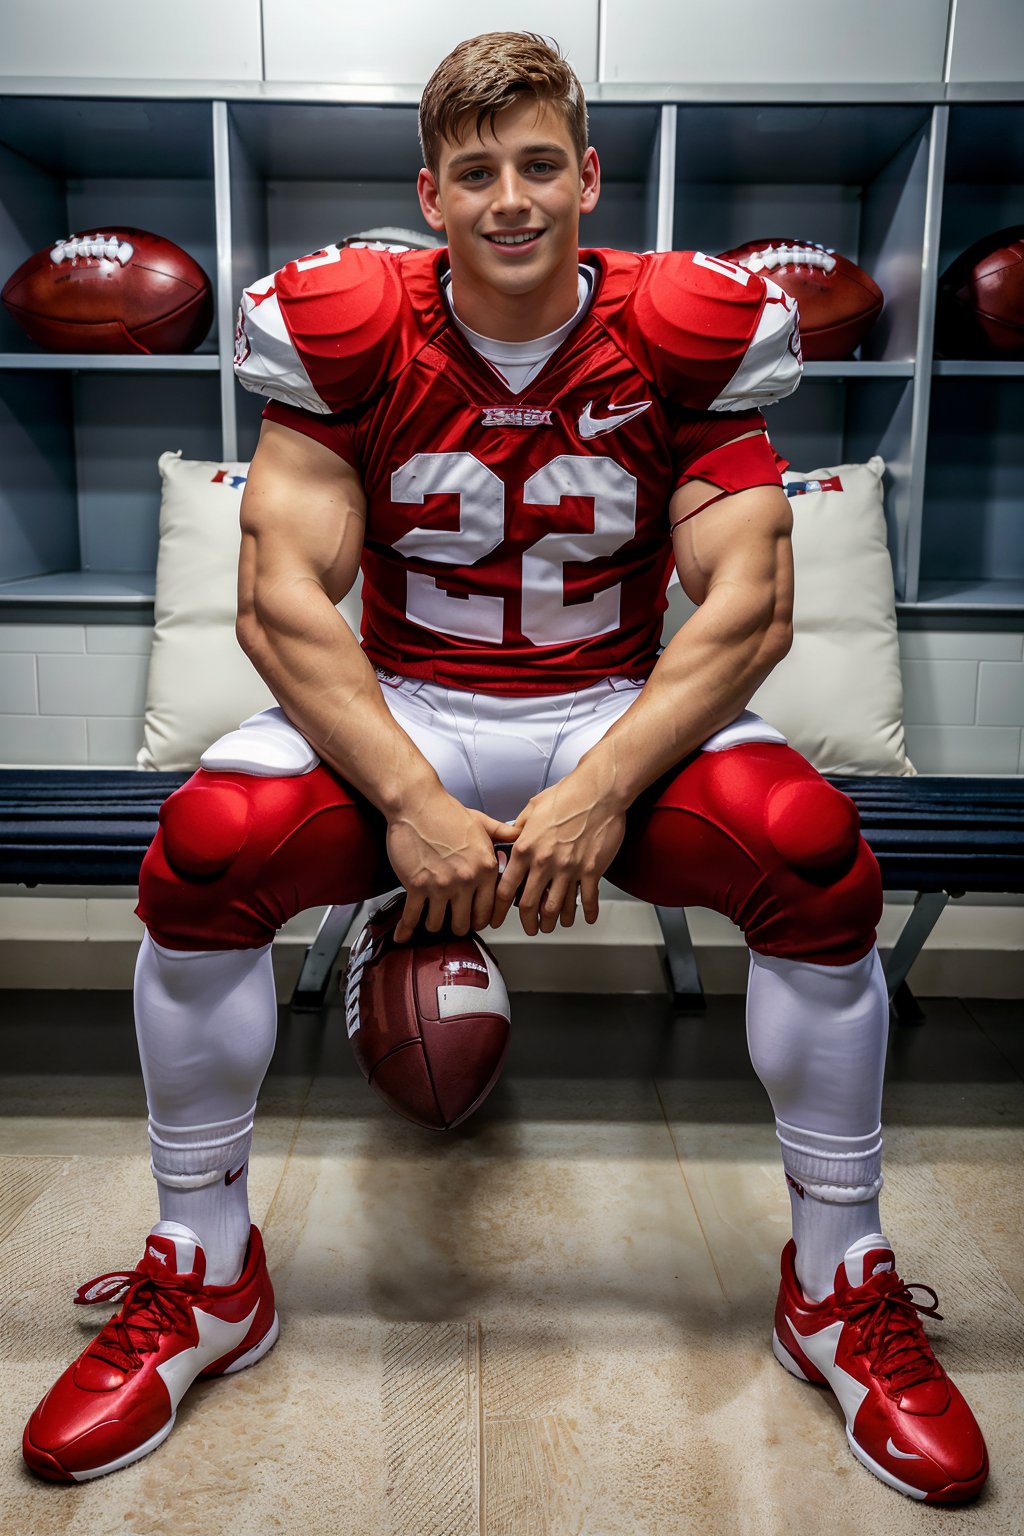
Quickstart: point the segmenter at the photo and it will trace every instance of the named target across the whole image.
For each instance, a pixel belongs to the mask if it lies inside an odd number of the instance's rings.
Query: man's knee
[[[634,851],[626,856],[626,889],[664,905],[706,905],[727,915],[742,929],[750,946],[766,954],[838,965],[855,961],[870,949],[881,908],[881,882],[877,862],[860,835],[857,807],[786,746],[750,745],[697,757],[665,788],[652,811],[643,817]],[[650,878],[655,857],[661,872]]]
[[[748,847],[755,857],[768,899],[752,898],[743,930],[751,947],[764,953],[839,965],[854,961],[871,949],[882,906],[881,878],[877,862],[861,835],[857,809],[853,802],[801,762],[800,770],[775,782],[764,797],[763,814],[748,831]]]
[[[253,947],[269,942],[285,920],[309,906],[358,900],[388,887],[382,825],[319,760],[280,711],[266,711],[209,748],[198,771],[161,806],[158,830],[140,870],[140,900],[136,911],[157,942],[171,948],[205,949]]]
[[[284,797],[279,798],[278,811],[287,813],[275,819],[270,805],[258,805],[252,790],[257,782],[236,774],[211,773],[202,768],[161,805],[158,830],[140,868],[138,913],[156,941],[170,948],[235,948],[267,943],[273,938],[277,927],[259,915],[257,893],[269,852],[296,820],[288,815]]]

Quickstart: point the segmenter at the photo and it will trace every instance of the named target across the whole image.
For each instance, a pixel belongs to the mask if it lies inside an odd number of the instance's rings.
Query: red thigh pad
[[[140,870],[140,899],[136,911],[156,942],[173,949],[220,949],[257,947],[271,941],[283,923],[300,911],[319,905],[355,903],[398,884],[386,858],[384,818],[322,764],[307,774],[290,777],[263,777],[240,773],[199,771],[162,804],[157,832]]]
[[[859,833],[859,817],[853,802],[829,785],[798,753],[782,745],[753,744],[698,754],[631,808],[622,849],[608,872],[608,878],[636,896],[664,906],[705,906],[727,914],[743,931],[750,947],[763,953],[833,965],[852,963],[871,949],[882,904],[879,866]]]

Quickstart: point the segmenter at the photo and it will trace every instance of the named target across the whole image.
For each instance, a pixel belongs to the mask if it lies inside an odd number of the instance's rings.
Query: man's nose
[[[507,166],[499,175],[495,184],[493,205],[495,212],[500,212],[506,215],[523,211],[529,204],[529,196],[525,185],[517,170]]]

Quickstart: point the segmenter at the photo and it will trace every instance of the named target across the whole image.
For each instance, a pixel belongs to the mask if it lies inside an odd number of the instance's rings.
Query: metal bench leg
[[[299,1011],[317,1011],[323,1006],[330,974],[348,933],[358,916],[362,913],[365,903],[352,905],[337,905],[327,908],[313,943],[307,948],[303,966],[291,998],[291,1009]]]
[[[920,1022],[925,1016],[914,999],[906,979],[909,972],[950,898],[948,892],[918,892],[911,912],[890,955],[885,971],[888,995],[898,1020],[905,1023]]]
[[[654,905],[665,946],[665,962],[674,1007],[682,1012],[703,1013],[706,1007],[700,975],[684,910]]]

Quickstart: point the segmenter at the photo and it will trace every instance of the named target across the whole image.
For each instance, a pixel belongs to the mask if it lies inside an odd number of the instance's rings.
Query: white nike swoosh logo
[[[887,1441],[886,1446],[886,1450],[893,1456],[900,1459],[922,1459],[917,1453],[909,1453],[901,1451],[895,1446],[891,1437]]]
[[[631,405],[616,406],[609,403],[608,410],[615,413],[609,418],[594,418],[591,413],[594,405],[593,401],[589,401],[578,421],[578,432],[581,438],[588,440],[614,429],[620,425],[642,414],[650,405],[652,401],[647,400]]]
[[[185,1348],[157,1365],[156,1369],[166,1385],[172,1409],[176,1409],[186,1390],[206,1366],[221,1358],[241,1344],[252,1324],[258,1308],[258,1301],[247,1316],[236,1322],[220,1318],[195,1306],[193,1310],[198,1335],[196,1344]]]

